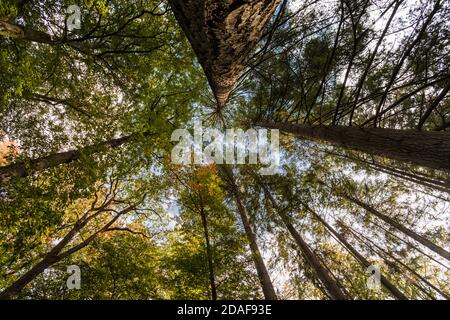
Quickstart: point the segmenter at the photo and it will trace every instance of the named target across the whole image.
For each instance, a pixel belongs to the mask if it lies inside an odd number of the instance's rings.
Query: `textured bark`
[[[374,208],[367,204],[351,196],[346,194],[342,194],[343,197],[347,199],[361,207],[367,211],[373,214],[383,221],[397,229],[410,237],[428,248],[444,258],[450,261],[450,253],[441,247],[433,243],[427,239],[408,228],[404,226],[388,216],[380,212]]]
[[[320,221],[341,243],[364,267],[368,267],[372,264],[354,248],[351,244],[347,242],[343,235],[339,233],[324,220],[313,210],[306,206],[307,210],[314,215],[316,219]],[[390,293],[395,297],[400,300],[407,300],[407,297],[394,285],[387,279],[381,274],[381,282]]]
[[[380,156],[399,161],[412,163],[418,165],[435,169],[450,171],[450,132],[421,131],[411,130],[403,130],[379,128],[368,128],[333,126],[315,126],[299,125],[284,123],[260,122],[255,125],[268,128],[278,129],[284,132],[295,134],[306,139],[319,140],[325,141],[338,146]]]
[[[232,191],[241,220],[243,224],[246,235],[249,242],[252,258],[254,262],[255,266],[265,299],[270,300],[276,300],[277,298],[273,285],[258,246],[256,236],[252,229],[248,218],[247,211],[242,202],[240,193],[233,176],[232,172],[225,167],[221,167],[229,179]]]
[[[90,155],[98,152],[104,148],[116,148],[132,140],[137,135],[132,134],[122,137],[113,139],[94,145],[75,150],[71,150],[64,152],[56,153],[43,157],[34,159],[27,161],[23,161],[0,167],[0,185],[7,183],[12,177],[25,177],[34,172],[58,166],[62,164],[69,163],[79,159],[83,154]],[[144,133],[144,136],[150,136],[150,133]]]
[[[52,36],[44,32],[32,29],[26,27],[21,25],[15,24],[2,20],[0,20],[0,36],[9,36],[15,38],[22,39],[34,42],[50,44],[54,43]]]
[[[284,213],[282,211],[266,186],[262,184],[266,195],[269,199],[272,205],[279,215],[286,226],[289,232],[295,241],[303,255],[308,263],[314,270],[319,279],[326,289],[331,298],[337,300],[346,300],[348,299],[347,295],[343,292],[336,281],[332,276],[328,270],[323,266],[319,259],[316,255],[309,247],[295,228],[290,221],[289,217]]]
[[[190,42],[197,57],[204,70],[216,99],[219,110],[223,108],[233,87],[247,63],[252,51],[262,35],[265,27],[280,0],[168,0],[177,20]]]

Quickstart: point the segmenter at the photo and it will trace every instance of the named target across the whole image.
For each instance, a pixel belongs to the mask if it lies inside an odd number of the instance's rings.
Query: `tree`
[[[279,129],[285,132],[292,133],[304,138],[322,140],[347,148],[372,154],[381,156],[400,161],[412,163],[435,169],[445,170],[448,171],[450,167],[450,141],[448,132],[424,132],[378,128],[335,127],[319,126],[302,126],[283,123],[257,123],[257,125],[268,128]]]
[[[170,4],[179,23],[189,40],[204,70],[216,99],[218,110],[222,109],[227,101],[232,90],[241,73],[245,67],[255,46],[262,36],[264,28],[280,0],[230,1],[187,1],[171,0]]]
[[[250,224],[249,218],[244,205],[243,204],[239,189],[237,185],[232,172],[229,168],[223,166],[219,168],[221,168],[225,175],[228,180],[229,185],[236,204],[237,210],[241,219],[249,244],[251,252],[252,258],[254,262],[265,298],[269,300],[276,300],[277,298],[271,279],[261,255],[257,242],[256,236]]]
[[[448,299],[450,276],[447,221],[450,210],[449,79],[450,47],[449,30],[450,3],[438,0],[413,2],[401,0],[360,1],[338,0],[161,1],[157,0],[17,1],[0,1],[0,263],[0,298],[30,299]],[[174,165],[170,156],[174,146],[172,135],[175,129],[189,129],[197,120],[223,134],[228,129],[280,129],[280,164],[272,175],[256,175],[264,156],[258,153],[258,164],[212,163]],[[71,291],[66,285],[68,265],[77,265],[81,271],[81,289]],[[82,21],[78,29],[71,28],[70,5],[77,5]],[[368,285],[368,267],[378,268],[381,287]],[[195,129],[194,157],[199,156],[198,133]],[[254,142],[243,140],[233,150]],[[251,147],[263,147],[263,139]]]
[[[9,299],[16,295],[29,283],[46,269],[65,258],[89,245],[94,240],[102,233],[122,228],[114,226],[118,219],[137,208],[138,203],[126,204],[126,201],[117,198],[117,181],[112,181],[104,196],[96,194],[94,195],[95,199],[90,206],[73,225],[60,241],[46,253],[42,259],[0,293],[0,299]],[[100,218],[100,225],[95,228],[90,235],[80,242],[68,248],[68,246],[84,229],[89,224],[97,224]],[[104,217],[105,213],[113,213],[112,217]],[[106,222],[101,223],[102,217]],[[123,208],[116,208],[117,204]]]

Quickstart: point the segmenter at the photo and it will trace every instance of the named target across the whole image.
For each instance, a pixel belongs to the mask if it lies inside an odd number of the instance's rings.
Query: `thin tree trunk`
[[[313,210],[306,206],[305,206],[307,210],[329,230],[342,244],[364,267],[368,267],[372,264],[363,256],[348,242],[346,240],[343,235],[340,234],[323,219]],[[394,285],[387,279],[381,274],[381,282],[390,293],[395,297],[400,300],[407,300],[407,297]]]
[[[79,224],[77,223],[71,231],[38,263],[34,266],[16,281],[7,288],[2,292],[0,294],[0,300],[9,299],[16,295],[29,283],[33,280],[47,268],[61,260],[63,258],[59,254],[70,241],[71,241],[84,225],[85,224]]]
[[[394,66],[392,74],[381,98],[376,108],[374,123],[374,127],[376,127],[378,121],[381,122],[381,119],[379,119],[379,115],[384,104],[386,100],[390,89],[394,83],[404,63],[409,56],[412,51],[426,33],[428,25],[432,22],[435,15],[439,10],[441,6],[440,0],[436,0],[433,9],[428,16],[426,20],[423,24],[417,36],[404,50],[399,62]]]
[[[85,147],[79,149],[56,153],[46,156],[26,161],[22,161],[0,167],[0,185],[8,182],[11,178],[18,177],[25,177],[34,172],[58,166],[62,164],[70,163],[79,159],[83,155],[90,155],[98,152],[104,148],[116,148],[126,143],[130,142],[133,138],[137,136],[136,134],[131,134],[126,136],[109,140],[98,144]],[[144,133],[144,136],[150,136],[150,133]]]
[[[448,82],[446,86],[429,106],[422,117],[420,119],[418,125],[418,130],[421,130],[426,121],[433,111],[446,96],[447,94],[450,90],[450,82]]]
[[[328,292],[332,299],[339,300],[346,300],[348,299],[347,295],[343,292],[335,280],[330,273],[322,264],[319,259],[304,240],[294,227],[290,221],[289,217],[284,213],[282,211],[266,186],[262,183],[263,188],[266,195],[272,204],[274,208],[278,213],[289,232],[294,239],[309,265],[313,268],[317,275],[320,280]]]
[[[370,222],[390,236],[391,236],[397,239],[406,245],[410,248],[412,248],[420,253],[429,259],[438,264],[442,267],[450,271],[450,267],[446,265],[429,254],[425,252],[416,245],[404,239],[393,232],[393,231],[389,230],[376,222],[375,219],[371,219]]]
[[[361,207],[367,211],[373,214],[377,217],[410,237],[436,253],[442,257],[450,261],[450,253],[441,247],[433,243],[429,240],[410,229],[404,226],[388,216],[380,212],[374,208],[350,195],[341,193],[342,196],[347,199]]]
[[[217,101],[218,109],[223,108],[235,83],[246,66],[251,53],[263,34],[264,28],[281,0],[225,0],[221,1],[213,0],[168,0],[178,22],[186,35],[204,70]]]
[[[46,269],[52,265],[60,260],[58,257],[52,257],[47,255],[46,257],[28,271],[16,281],[4,290],[5,291],[0,292],[0,300],[8,300],[16,295],[29,283],[33,280]]]
[[[387,22],[386,23],[382,33],[372,53],[371,54],[368,62],[361,77],[358,82],[353,105],[350,113],[349,122],[349,126],[353,125],[352,124],[354,113],[357,107],[359,97],[367,76],[375,58],[378,52],[378,50],[384,39],[393,19],[404,0],[398,0],[395,5],[391,14]]]
[[[444,132],[388,129],[382,128],[368,128],[333,126],[316,126],[298,125],[286,123],[259,122],[255,125],[267,128],[278,129],[284,132],[298,135],[303,138],[313,140],[322,140],[338,146],[384,157],[403,162],[409,162],[414,164],[431,168],[450,171],[450,132]]]
[[[217,300],[217,292],[216,288],[214,271],[213,264],[212,253],[207,223],[206,213],[205,213],[203,205],[201,205],[200,212],[203,229],[204,233],[206,248],[207,259],[208,263],[209,277],[211,289],[211,294],[212,300]]]
[[[370,246],[374,245],[380,252],[389,257],[419,279],[419,280],[423,282],[438,293],[448,300],[450,299],[449,295],[445,292],[431,283],[425,278],[418,273],[410,267],[397,258],[390,252],[384,249],[360,233],[356,231],[351,228],[348,228],[355,238],[362,242],[374,252],[379,255],[384,259],[382,260],[389,261],[384,257]],[[414,282],[413,282],[416,287],[430,297],[430,294],[423,289]],[[436,299],[435,298],[431,296],[432,299]]]
[[[276,300],[277,298],[273,285],[258,246],[256,236],[252,229],[248,218],[247,211],[242,202],[240,193],[235,180],[232,172],[225,167],[221,167],[229,179],[231,188],[241,220],[243,224],[246,235],[249,242],[251,253],[252,258],[254,262],[255,266],[265,299],[270,300]]]

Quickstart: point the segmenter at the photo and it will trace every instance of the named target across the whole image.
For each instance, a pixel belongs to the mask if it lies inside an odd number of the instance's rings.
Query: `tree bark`
[[[26,161],[22,161],[0,167],[0,185],[7,183],[11,178],[18,177],[25,177],[34,172],[58,166],[62,164],[67,164],[79,159],[83,154],[90,155],[98,152],[103,148],[116,148],[132,140],[137,134],[132,134],[122,137],[113,139],[93,145],[74,150],[70,150],[65,152],[55,153],[47,156]],[[150,136],[150,133],[144,133],[144,136]]]
[[[51,35],[47,33],[40,31],[28,28],[24,26],[7,22],[9,21],[0,20],[0,36],[9,36],[15,38],[22,39],[38,43],[53,44],[54,42]]]
[[[305,206],[307,210],[331,232],[341,243],[364,267],[368,267],[372,264],[354,248],[351,244],[347,242],[343,235],[334,230],[334,228],[332,227],[313,210],[306,206]],[[407,300],[408,298],[394,285],[387,279],[381,274],[381,282],[390,293],[395,297],[400,300]]]
[[[264,28],[281,0],[168,0],[178,22],[186,35],[204,70],[217,102],[218,109],[222,109],[227,101],[233,87],[247,63],[251,53],[263,34]]]
[[[380,212],[369,205],[361,201],[350,195],[341,193],[343,197],[356,204],[385,222],[390,225],[397,229],[436,253],[442,257],[450,261],[450,253],[441,247],[433,243],[429,240],[410,229],[404,226],[388,216]]]
[[[248,218],[247,211],[242,202],[240,193],[235,181],[233,174],[228,168],[222,167],[230,182],[230,184],[237,208],[248,240],[251,252],[252,259],[253,259],[258,276],[263,292],[264,296],[266,300],[278,300],[271,280],[258,246],[256,236],[252,229]]]
[[[300,249],[306,260],[316,273],[321,282],[324,286],[332,299],[339,300],[346,300],[348,299],[347,295],[343,292],[335,280],[326,268],[322,264],[319,259],[304,240],[294,227],[290,221],[289,217],[284,213],[282,211],[273,197],[265,184],[262,184],[265,193],[274,208],[278,213],[289,232],[294,239]]]
[[[450,132],[444,132],[388,129],[382,128],[368,128],[333,126],[316,126],[298,125],[286,123],[259,122],[255,125],[267,128],[278,129],[284,132],[294,134],[306,139],[315,140],[322,140],[338,146],[388,158],[403,162],[409,162],[418,165],[435,169],[450,171]]]

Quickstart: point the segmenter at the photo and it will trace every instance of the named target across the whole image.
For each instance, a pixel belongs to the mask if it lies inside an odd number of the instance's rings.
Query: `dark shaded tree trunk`
[[[58,166],[62,164],[66,164],[78,160],[83,155],[90,155],[98,152],[105,148],[116,148],[130,141],[138,135],[132,134],[126,136],[109,140],[98,144],[85,147],[79,149],[56,153],[43,157],[15,163],[0,167],[0,185],[8,182],[11,178],[18,177],[25,177],[34,172]],[[144,136],[150,136],[152,133],[144,133]]]
[[[47,253],[43,259],[23,275],[16,281],[0,293],[0,299],[4,300],[9,299],[16,295],[29,283],[33,280],[46,269],[58,262],[65,256],[58,256],[64,248],[75,236],[83,227],[86,223],[77,223],[65,237],[54,247]]]
[[[263,188],[266,195],[270,201],[273,207],[277,212],[301,251],[307,262],[312,267],[331,298],[337,300],[346,300],[348,299],[347,295],[343,292],[336,281],[332,276],[328,270],[323,266],[316,254],[312,251],[292,224],[289,217],[284,213],[277,203],[264,183],[262,183]]]
[[[450,132],[403,130],[379,128],[346,127],[338,126],[326,126],[320,125],[316,126],[298,125],[285,123],[260,122],[255,125],[267,128],[278,129],[284,132],[294,134],[306,139],[325,141],[338,146],[384,157],[399,161],[406,162],[435,169],[450,171]]]
[[[404,226],[388,216],[380,212],[374,208],[367,204],[359,200],[354,197],[347,194],[342,194],[343,197],[347,199],[361,207],[370,213],[374,214],[377,217],[382,220],[386,223],[397,229],[436,253],[442,257],[450,261],[450,253],[441,247],[433,243],[429,240],[410,229]]]
[[[323,219],[313,210],[306,206],[305,206],[309,212],[329,230],[341,243],[364,267],[368,267],[372,264],[354,248],[351,244],[347,242],[343,235],[340,234]],[[381,282],[390,293],[395,297],[400,300],[407,300],[407,297],[395,286],[387,279],[381,274]]]
[[[221,167],[227,176],[229,181],[238,211],[249,243],[252,258],[254,262],[261,285],[265,299],[270,300],[276,300],[277,298],[273,285],[258,246],[256,236],[252,229],[248,218],[247,211],[242,202],[241,196],[239,190],[237,186],[232,172],[225,167]]]
[[[177,20],[190,42],[197,57],[204,70],[217,102],[218,109],[222,109],[227,101],[233,87],[247,63],[251,53],[263,34],[264,28],[281,0],[168,0]]]
[[[201,205],[200,210],[200,214],[204,233],[206,250],[207,260],[208,264],[209,278],[211,290],[211,296],[212,300],[217,300],[217,291],[215,282],[215,278],[213,264],[213,260],[211,246],[210,242],[207,222],[206,213],[202,204]]]

